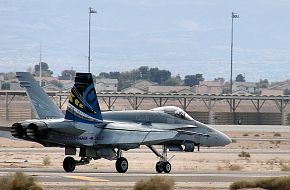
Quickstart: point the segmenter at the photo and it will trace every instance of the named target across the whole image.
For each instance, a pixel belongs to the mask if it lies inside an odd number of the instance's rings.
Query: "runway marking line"
[[[64,177],[73,179],[77,179],[86,181],[99,182],[109,182],[109,180],[102,179],[98,178],[89,177],[85,176],[64,176]]]

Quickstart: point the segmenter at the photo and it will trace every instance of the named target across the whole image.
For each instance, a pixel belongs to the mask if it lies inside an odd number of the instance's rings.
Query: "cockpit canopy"
[[[180,108],[173,106],[165,106],[163,107],[158,107],[150,110],[154,111],[158,111],[163,112],[178,118],[186,120],[195,120],[184,111]]]

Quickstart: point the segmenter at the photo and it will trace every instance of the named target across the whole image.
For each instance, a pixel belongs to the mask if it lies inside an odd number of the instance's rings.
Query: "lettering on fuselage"
[[[73,141],[84,141],[91,140],[95,141],[98,140],[104,140],[104,137],[102,136],[94,136],[96,137],[90,136],[92,137],[86,136],[56,136],[51,139],[58,140]]]

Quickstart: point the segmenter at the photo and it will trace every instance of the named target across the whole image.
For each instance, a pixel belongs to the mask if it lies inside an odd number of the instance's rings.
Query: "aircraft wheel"
[[[66,172],[73,172],[75,169],[76,163],[74,158],[72,157],[66,157],[63,162],[63,167]]]
[[[126,158],[122,157],[121,157],[117,159],[116,164],[116,170],[120,173],[125,173],[127,171],[128,167],[128,162]]]
[[[155,168],[158,173],[162,173],[164,169],[163,166],[163,162],[159,161],[158,163],[157,161]]]
[[[170,173],[171,169],[171,164],[167,161],[163,163],[163,169],[165,173]]]

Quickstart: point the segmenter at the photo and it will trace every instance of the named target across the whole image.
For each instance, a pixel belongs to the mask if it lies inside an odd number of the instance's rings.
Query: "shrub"
[[[223,170],[223,167],[219,166],[217,168],[218,172],[219,171]]]
[[[240,157],[244,157],[249,158],[250,157],[250,153],[248,152],[242,151],[241,154],[240,152],[238,156]]]
[[[229,169],[232,171],[238,171],[242,169],[243,168],[239,165],[231,164],[230,166],[229,164]]]
[[[232,139],[232,143],[237,143],[237,140],[236,139]]]
[[[146,180],[143,179],[135,183],[134,190],[174,190],[175,185],[175,181],[172,178],[163,176],[153,176]]]
[[[290,166],[289,165],[281,164],[281,171],[290,171]]]
[[[234,190],[248,188],[256,188],[257,186],[257,184],[253,181],[249,181],[241,180],[243,181],[238,181],[231,184],[230,186],[230,190]]]
[[[43,165],[45,165],[46,166],[51,164],[51,161],[49,156],[45,156],[43,159]]]
[[[232,185],[231,183],[230,189],[233,190],[247,188],[261,188],[271,190],[289,190],[290,184],[290,176],[286,176],[288,177],[276,177],[265,179],[261,179],[253,181],[242,181],[234,182]]]
[[[36,184],[35,179],[32,177],[20,172],[17,172],[17,173],[4,176],[0,178],[0,189],[3,190],[42,190],[42,188]]]
[[[80,190],[89,190],[90,189],[88,185],[86,185],[82,187],[81,186]]]
[[[270,140],[272,141],[268,141],[272,144],[276,144],[275,145],[281,144],[281,141],[279,140],[275,140],[277,141]]]
[[[246,133],[244,133],[243,136],[248,136],[248,134]]]
[[[273,137],[274,136],[275,137],[279,137],[283,136],[279,133],[274,133]]]

